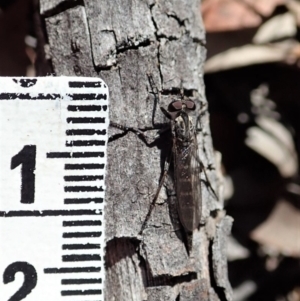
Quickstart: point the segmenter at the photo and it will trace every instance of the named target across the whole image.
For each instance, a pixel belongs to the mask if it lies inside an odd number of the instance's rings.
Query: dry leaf
[[[296,0],[289,0],[286,5],[286,6],[290,11],[295,16],[297,24],[300,25],[300,2]]]
[[[245,144],[252,149],[264,157],[275,165],[280,173],[284,177],[291,177],[297,173],[298,169],[298,160],[293,141],[290,133],[278,122],[270,118],[264,117],[260,117],[256,119],[257,124],[262,128],[256,127],[252,127],[247,130],[247,137],[245,140]]]
[[[296,207],[283,200],[277,203],[277,204],[268,218],[268,219],[251,232],[251,238],[257,242],[271,249],[274,249],[283,254],[287,256],[300,257],[300,211]]]
[[[229,235],[227,241],[227,257],[228,261],[231,261],[244,259],[249,257],[250,255],[250,253],[248,249],[243,246],[231,235]]]
[[[204,22],[205,27],[207,32],[212,32],[225,31],[236,30],[246,28],[257,27],[262,21],[261,17],[252,10],[245,4],[239,1],[233,0],[211,0],[207,1],[204,1],[202,5],[202,14]]]
[[[257,44],[261,44],[266,43],[284,38],[288,38],[296,36],[297,31],[297,27],[295,18],[292,13],[288,12],[284,14],[277,15],[264,23],[259,28],[252,41]]]
[[[234,185],[231,177],[227,175],[225,176],[224,177],[224,190],[223,194],[224,194],[223,196],[225,201],[230,199],[233,196],[234,192]]]
[[[295,147],[293,138],[290,132],[280,123],[273,119],[265,117],[259,117],[255,119],[256,123],[263,129],[273,135],[274,138],[280,146],[280,147],[285,149],[286,155],[294,158],[294,163],[297,167],[298,163],[297,158],[297,153]],[[293,169],[294,171],[291,175],[291,176],[297,173],[297,169]]]
[[[219,198],[219,200],[224,200],[224,180],[225,180],[223,175],[221,171],[222,169],[222,155],[220,152],[216,151],[214,151],[215,162],[217,173],[216,171],[218,185],[216,186],[219,188],[217,194]]]
[[[257,290],[257,285],[255,282],[251,281],[245,281],[239,286],[233,289],[233,300],[236,301],[242,301],[247,300],[247,298]]]
[[[204,70],[208,73],[251,65],[256,64],[272,62],[294,62],[297,58],[293,53],[294,49],[295,49],[300,45],[297,41],[289,39],[282,42],[269,44],[265,45],[246,45],[241,47],[235,48],[230,49],[226,51],[216,55],[207,60]]]

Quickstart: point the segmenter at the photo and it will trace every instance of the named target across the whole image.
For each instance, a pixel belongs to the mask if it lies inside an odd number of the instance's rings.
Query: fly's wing
[[[195,207],[194,216],[194,229],[198,227],[200,223],[202,210],[202,204],[201,183],[201,164],[200,159],[198,153],[198,144],[196,134],[194,135],[193,146],[193,150],[191,156],[192,156],[191,161],[191,166],[190,164],[192,179],[193,190],[194,209]]]
[[[198,227],[200,222],[201,204],[201,195],[200,170],[201,168],[199,160],[197,157],[197,141],[195,136],[193,141],[187,145],[184,146],[179,140],[175,141],[174,154],[175,166],[175,178],[177,201],[178,214],[181,222],[186,231],[191,232]]]

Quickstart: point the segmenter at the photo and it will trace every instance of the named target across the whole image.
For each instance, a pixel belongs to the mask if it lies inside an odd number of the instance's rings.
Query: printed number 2
[[[34,172],[36,163],[36,145],[25,145],[21,151],[11,159],[11,170],[22,164],[21,171],[21,203],[28,204],[34,203],[35,181],[35,176]]]
[[[18,272],[22,272],[24,275],[24,280],[23,284],[19,290],[12,296],[7,300],[10,301],[19,301],[25,298],[34,289],[37,283],[37,274],[35,268],[30,264],[26,262],[15,262],[11,264],[5,269],[3,276],[3,280],[4,284],[7,284],[14,281],[15,279],[15,274]]]

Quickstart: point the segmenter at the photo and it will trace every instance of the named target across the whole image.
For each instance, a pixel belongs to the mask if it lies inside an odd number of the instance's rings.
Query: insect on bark
[[[200,177],[201,165],[198,156],[197,148],[196,127],[190,114],[190,113],[196,109],[196,105],[194,101],[188,98],[184,98],[181,100],[175,100],[170,103],[167,110],[160,108],[164,114],[170,121],[171,130],[173,139],[172,154],[174,162],[175,190],[176,188],[177,209],[179,218],[182,225],[189,234],[199,226],[201,217],[201,188]]]
[[[162,107],[160,108],[164,115],[170,120],[170,124],[165,128],[160,128],[160,132],[171,129],[173,143],[171,152],[165,163],[164,170],[159,185],[141,229],[140,234],[143,232],[151,215],[168,172],[171,160],[173,159],[174,163],[175,186],[177,203],[177,210],[180,221],[187,233],[191,233],[200,225],[201,211],[201,185],[200,180],[201,162],[198,156],[197,148],[196,127],[190,113],[196,109],[196,105],[194,101],[188,98],[181,97],[181,99],[172,101],[169,105],[167,110]],[[143,130],[131,127],[128,127],[112,122],[109,124],[126,132],[132,131],[147,142],[148,140]]]

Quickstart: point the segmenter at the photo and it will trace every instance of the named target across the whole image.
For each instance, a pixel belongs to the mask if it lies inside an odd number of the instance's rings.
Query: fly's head
[[[167,110],[161,107],[161,109],[165,116],[169,118],[170,120],[174,122],[175,132],[177,138],[184,142],[189,142],[193,140],[195,129],[192,118],[189,115],[190,112],[195,110],[196,106],[194,101],[188,98],[181,100],[175,100],[170,103]]]

